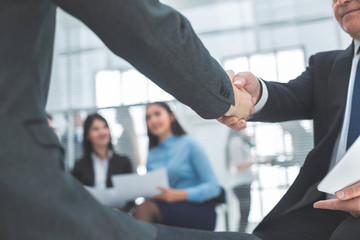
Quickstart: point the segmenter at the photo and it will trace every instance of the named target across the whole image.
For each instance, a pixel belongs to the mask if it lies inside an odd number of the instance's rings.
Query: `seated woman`
[[[158,102],[147,105],[146,112],[146,121],[148,130],[149,142],[149,152],[147,162],[147,170],[150,171],[162,168],[167,168],[170,188],[159,188],[162,192],[135,208],[134,217],[140,220],[174,226],[200,229],[207,230],[214,230],[216,220],[215,203],[210,200],[219,195],[221,190],[208,159],[200,145],[183,130],[172,111],[166,103]]]
[[[73,176],[85,185],[103,189],[113,187],[111,176],[117,174],[132,173],[132,167],[128,157],[116,154],[113,149],[109,127],[107,121],[99,114],[95,113],[88,116],[84,124],[83,153],[82,158],[77,161],[72,172]]]

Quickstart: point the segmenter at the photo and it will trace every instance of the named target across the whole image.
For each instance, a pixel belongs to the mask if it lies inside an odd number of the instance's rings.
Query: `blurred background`
[[[145,107],[147,103],[157,101],[167,101],[188,133],[195,137],[203,146],[209,158],[220,183],[227,191],[227,203],[218,208],[218,220],[216,230],[226,230],[237,231],[239,223],[239,201],[232,190],[236,183],[237,176],[229,163],[229,143],[234,134],[215,120],[203,120],[189,108],[178,102],[170,95],[163,91],[123,60],[111,53],[96,35],[78,20],[58,9],[54,62],[47,111],[53,116],[58,136],[66,151],[66,170],[71,170],[76,159],[81,156],[82,129],[84,120],[89,113],[98,112],[106,118],[109,123],[116,152],[129,155],[138,173],[144,173],[148,147],[148,143],[145,120]],[[178,10],[189,19],[200,38],[213,56],[226,69],[237,71],[249,71],[266,80],[286,82],[298,76],[306,67],[308,58],[315,52],[347,48],[351,39],[341,31],[333,16],[330,0],[285,0],[163,0],[162,2]],[[246,231],[250,232],[256,225],[272,208],[283,195],[294,180],[309,150],[313,145],[311,120],[271,124],[263,123],[249,123],[246,131],[238,137],[246,140],[250,160],[262,164],[253,164],[250,168],[253,174],[250,191],[251,195],[249,221]]]

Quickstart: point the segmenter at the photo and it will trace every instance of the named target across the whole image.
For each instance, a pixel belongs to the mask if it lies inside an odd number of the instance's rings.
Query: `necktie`
[[[360,134],[360,59],[357,66],[357,67],[354,85],[353,92],[353,94],[351,106],[350,120],[348,134],[346,150],[350,147]]]

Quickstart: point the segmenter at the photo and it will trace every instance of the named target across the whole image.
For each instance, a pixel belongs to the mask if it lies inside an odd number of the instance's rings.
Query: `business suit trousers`
[[[250,212],[251,200],[251,184],[245,184],[243,185],[238,185],[233,188],[233,191],[235,195],[239,201],[240,214],[240,218],[238,231],[241,232],[246,232],[246,230],[248,223],[248,217]]]
[[[199,240],[203,239],[210,240],[261,240],[253,235],[246,234],[242,233],[232,232],[215,232],[199,230],[181,228],[156,225],[158,229],[158,236],[156,240]]]
[[[314,209],[311,204],[288,213],[285,215],[264,224],[253,233],[263,240],[342,240],[347,239],[345,240],[359,239],[359,234],[354,231],[359,232],[359,224],[354,224],[354,222],[350,221],[353,226],[344,223],[351,218],[348,213],[340,211]]]

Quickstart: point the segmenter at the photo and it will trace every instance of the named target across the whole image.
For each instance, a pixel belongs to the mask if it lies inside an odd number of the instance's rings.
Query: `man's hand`
[[[356,217],[360,217],[360,182],[358,182],[358,183],[337,192],[336,191],[336,195],[337,199],[332,199],[319,201],[314,203],[314,208],[326,209],[335,210],[339,210],[349,212],[352,216]]]
[[[185,190],[178,190],[170,188],[158,187],[158,189],[162,191],[161,193],[154,196],[153,198],[159,200],[164,201],[170,203],[180,201],[185,201],[187,200],[187,196]]]
[[[256,105],[260,99],[262,94],[262,86],[257,77],[250,72],[243,72],[235,75],[233,79],[233,82],[236,87],[240,89],[243,88],[251,95],[254,105]]]
[[[234,74],[232,71],[227,71],[229,77],[233,83],[234,90],[235,96],[235,106],[231,106],[228,112],[223,116],[218,119],[218,121],[224,124],[233,129],[238,131],[242,130],[246,128],[246,121],[254,111],[254,106],[260,100],[262,90],[261,85],[258,79],[250,72]],[[251,99],[251,110],[246,111],[249,107],[249,96]],[[240,90],[240,93],[235,90]]]

